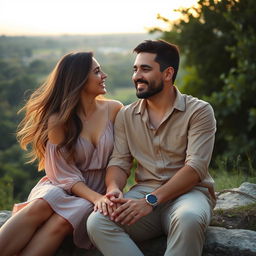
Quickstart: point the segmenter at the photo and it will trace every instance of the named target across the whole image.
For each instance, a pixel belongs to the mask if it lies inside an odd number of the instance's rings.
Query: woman
[[[1,255],[53,255],[65,237],[73,232],[74,243],[80,248],[90,248],[91,244],[86,232],[86,219],[93,210],[108,214],[105,204],[109,200],[104,196],[105,190],[104,179],[106,166],[113,147],[113,123],[116,115],[122,106],[120,102],[104,99],[98,96],[106,94],[105,83],[107,75],[103,73],[99,64],[90,52],[70,53],[63,57],[56,66],[47,81],[38,89],[32,95],[22,110],[25,110],[25,116],[19,127],[18,136],[21,147],[26,150],[29,145],[31,149],[30,155],[31,161],[38,160],[38,170],[45,169],[46,174],[32,190],[28,198],[27,202],[15,205],[14,210],[15,214],[4,224],[0,231],[0,247]]]

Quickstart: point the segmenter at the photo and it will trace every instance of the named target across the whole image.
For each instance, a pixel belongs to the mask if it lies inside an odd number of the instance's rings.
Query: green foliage
[[[125,192],[129,191],[131,187],[135,184],[135,170],[137,167],[137,162],[138,161],[134,160],[130,175],[127,181],[127,183],[124,189],[124,193]]]
[[[217,168],[215,169],[210,169],[210,173],[214,179],[215,183],[215,187],[216,191],[220,191],[226,189],[230,189],[238,187],[244,182],[256,183],[256,177],[253,175],[248,175],[248,173],[244,171],[239,171],[235,169],[227,171],[226,169],[221,169]]]
[[[224,82],[220,80],[220,75],[223,73],[228,72],[234,61],[230,57],[230,53],[226,50],[226,46],[233,45],[234,40],[230,33],[232,25],[228,22],[223,14],[230,8],[228,3],[234,0],[213,1],[205,0],[200,0],[198,3],[198,8],[189,8],[179,9],[179,12],[183,14],[182,18],[174,23],[161,16],[158,17],[170,25],[170,31],[163,32],[161,38],[177,44],[180,48],[182,53],[185,57],[184,61],[187,68],[187,73],[189,77],[191,73],[196,75],[196,79],[185,79],[181,86],[186,93],[198,96],[198,97],[209,96],[213,92],[222,88]]]
[[[183,17],[174,23],[163,17],[158,17],[170,25],[171,31],[166,31],[162,33],[162,38],[175,43],[179,45],[184,56],[184,76],[179,86],[183,92],[202,98],[208,101],[213,105],[217,121],[217,127],[216,144],[214,154],[214,161],[218,158],[241,159],[241,164],[248,173],[248,154],[251,158],[251,164],[255,170],[256,162],[256,157],[255,153],[256,143],[255,137],[256,131],[256,103],[255,99],[256,87],[256,53],[255,49],[256,41],[256,31],[255,20],[256,2],[253,0],[224,0],[220,1],[208,0],[199,0],[197,7],[187,8],[178,10],[183,14]]]
[[[109,92],[115,92],[113,91],[118,90],[121,88],[128,88],[132,85],[131,79],[133,62],[133,58],[132,54],[129,53],[123,54],[116,52],[113,53],[105,53],[101,56],[98,58],[100,62],[104,72],[108,75],[107,82],[107,88]]]
[[[236,64],[231,68],[227,74],[223,74],[222,78],[224,82],[224,86],[221,91],[218,91],[213,94],[211,98],[212,102],[218,109],[225,108],[225,111],[217,111],[216,114],[217,118],[222,122],[223,129],[222,134],[226,143],[226,150],[231,153],[235,152],[245,158],[247,153],[255,155],[255,149],[256,143],[255,139],[256,129],[256,104],[254,95],[256,94],[256,54],[255,50],[256,40],[256,28],[253,22],[256,5],[255,1],[244,0],[239,2],[232,13],[227,13],[226,16],[227,20],[233,25],[232,33],[237,43],[226,49],[231,53],[231,58],[235,60]]]
[[[14,202],[13,199],[13,181],[11,177],[9,176],[5,176],[1,178],[0,179],[0,210],[11,210]]]
[[[219,191],[226,188],[238,187],[241,183],[245,182],[245,181],[254,183],[256,182],[256,178],[255,173],[256,169],[252,167],[252,161],[249,157],[246,161],[242,161],[241,156],[235,157],[237,158],[232,157],[222,156],[221,155],[216,158],[214,168],[210,168],[210,172],[216,183],[216,190]]]
[[[137,98],[135,92],[135,88],[131,87],[133,88],[128,88],[116,89],[112,94],[111,92],[108,96],[109,98],[113,98],[120,101],[121,102],[125,105],[127,105],[137,100]]]
[[[13,72],[21,73],[16,69],[26,67],[25,74],[26,74],[35,78],[37,83],[33,86],[38,86],[38,82],[41,82],[54,66],[59,58],[65,54],[72,51],[93,51],[96,57],[100,63],[103,69],[108,75],[107,85],[110,92],[112,92],[117,88],[129,87],[131,84],[131,78],[133,59],[132,50],[138,43],[146,39],[151,39],[156,37],[152,35],[138,34],[118,34],[116,35],[75,36],[37,37],[12,37],[0,36],[0,58],[5,61],[9,62],[8,68],[5,67],[5,62],[2,66],[0,60],[0,81],[1,79],[1,73],[6,74],[10,80],[13,76]],[[9,66],[10,64],[17,67],[15,69]],[[29,85],[27,88],[31,88]]]

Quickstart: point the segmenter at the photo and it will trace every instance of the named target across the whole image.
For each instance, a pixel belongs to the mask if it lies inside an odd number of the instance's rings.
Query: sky
[[[0,35],[36,35],[89,34],[136,33],[147,32],[147,28],[158,26],[163,28],[165,24],[156,18],[158,13],[167,18],[173,20],[179,17],[178,13],[173,10],[180,7],[188,7],[196,3],[196,0],[0,0]]]

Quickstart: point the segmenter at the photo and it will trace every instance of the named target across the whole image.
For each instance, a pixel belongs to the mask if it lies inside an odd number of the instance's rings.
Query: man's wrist
[[[107,186],[107,191],[106,189],[107,193],[112,191],[119,190],[121,189],[115,184],[110,184],[112,185]]]
[[[158,199],[156,195],[152,194],[146,194],[145,199],[146,202],[154,208],[158,205]]]

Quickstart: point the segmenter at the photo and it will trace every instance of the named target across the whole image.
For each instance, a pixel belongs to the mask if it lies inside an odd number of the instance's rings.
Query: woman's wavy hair
[[[17,137],[22,149],[28,151],[29,163],[38,160],[38,170],[44,169],[45,151],[49,131],[48,124],[49,117],[53,115],[57,116],[56,121],[53,125],[53,129],[57,125],[62,125],[64,128],[64,141],[57,146],[57,150],[65,146],[65,149],[68,153],[68,160],[74,159],[75,151],[75,144],[82,129],[82,123],[77,113],[80,103],[80,96],[83,89],[88,78],[88,75],[92,67],[92,62],[93,52],[78,52],[76,53],[70,53],[66,55],[59,61],[46,81],[39,88],[34,91],[25,105],[19,112],[25,112],[25,115],[18,127]]]

